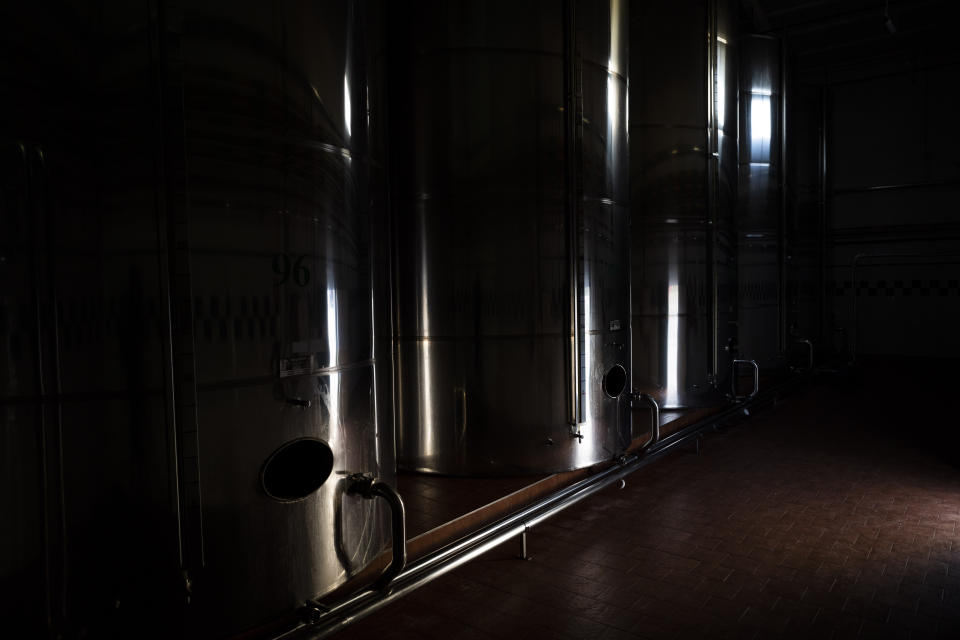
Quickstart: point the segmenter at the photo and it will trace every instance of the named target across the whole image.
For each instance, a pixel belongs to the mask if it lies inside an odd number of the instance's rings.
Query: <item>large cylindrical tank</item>
[[[271,623],[362,571],[389,546],[390,520],[387,505],[346,492],[351,474],[368,474],[392,483],[395,473],[388,331],[376,342],[385,307],[379,303],[386,261],[377,236],[385,210],[382,15],[376,2],[223,3],[203,0],[178,9],[162,2],[157,11],[117,1],[74,7],[21,5],[4,23],[3,34],[23,62],[7,75],[10,114],[0,142],[3,188],[0,317],[0,399],[3,449],[4,511],[14,533],[2,549],[3,629],[21,637],[226,637]]]
[[[256,625],[344,582],[383,552],[389,540],[389,513],[386,504],[346,493],[349,475],[364,472],[392,482],[395,471],[392,422],[378,419],[377,376],[391,368],[375,347],[374,287],[375,277],[373,225],[385,212],[384,147],[381,24],[375,3],[332,0],[327,2],[247,3],[192,2],[184,10],[179,44],[182,70],[188,260],[180,277],[189,282],[196,388],[197,496],[187,494],[188,509],[200,508],[191,531],[202,548],[202,566],[195,569],[193,603],[205,627],[242,629]],[[389,417],[389,395],[379,409]]]
[[[781,315],[784,290],[780,289],[783,277],[782,216],[784,212],[782,175],[783,103],[781,72],[781,42],[779,38],[763,35],[747,35],[740,39],[740,156],[739,201],[737,215],[737,234],[739,293],[739,345],[742,358],[756,361],[762,370],[770,372],[783,364],[781,344],[784,329]]]
[[[165,366],[170,349],[165,326],[169,305],[163,286],[165,248],[158,232],[158,205],[164,201],[157,160],[158,100],[149,11],[122,1],[74,5],[44,1],[5,6],[0,35],[9,52],[3,70],[4,118],[0,130],[0,349],[0,531],[0,626],[5,637],[36,638],[177,637],[185,592],[179,561],[173,466],[176,450],[169,423],[169,386]]]
[[[399,461],[409,469],[456,474],[496,474],[556,471],[586,466],[621,453],[629,443],[629,330],[627,167],[627,2],[616,0],[602,3],[429,2],[393,3],[396,43],[390,57],[399,70],[391,100],[397,238],[397,346],[399,357]]]
[[[633,386],[653,395],[667,408],[709,406],[724,403],[723,392],[735,350],[736,322],[736,262],[733,222],[737,185],[736,168],[736,69],[732,32],[736,24],[735,4],[724,0],[685,0],[667,3],[634,2],[631,21],[631,129]]]

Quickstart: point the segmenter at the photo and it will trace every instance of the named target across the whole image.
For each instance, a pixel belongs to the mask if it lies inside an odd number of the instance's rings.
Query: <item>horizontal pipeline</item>
[[[703,431],[728,418],[742,414],[748,407],[760,404],[797,381],[800,376],[794,376],[780,385],[772,387],[746,401],[730,405],[727,409],[687,427],[651,446],[639,455],[633,454],[620,459],[616,465],[550,495],[523,509],[407,566],[386,588],[366,590],[330,607],[316,604],[310,620],[279,636],[274,640],[317,640],[328,637],[417,589],[527,531],[531,528],[586,498],[620,481],[630,474],[646,466],[698,436]]]

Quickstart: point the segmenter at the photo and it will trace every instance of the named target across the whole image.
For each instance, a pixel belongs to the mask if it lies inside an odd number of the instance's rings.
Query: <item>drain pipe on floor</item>
[[[479,530],[405,567],[389,583],[363,591],[329,607],[312,600],[304,609],[304,621],[294,628],[278,636],[274,640],[317,640],[328,637],[399,599],[414,590],[446,574],[502,544],[524,534],[532,528],[582,500],[614,484],[623,485],[626,476],[648,465],[699,436],[701,432],[724,420],[742,415],[744,408],[761,402],[801,379],[797,376],[789,381],[748,398],[648,446],[640,455],[633,454],[619,458],[617,464],[556,492],[517,512]]]

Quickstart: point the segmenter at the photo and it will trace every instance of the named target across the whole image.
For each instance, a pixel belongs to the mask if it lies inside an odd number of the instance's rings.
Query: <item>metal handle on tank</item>
[[[465,387],[459,389],[460,397],[460,414],[459,439],[461,444],[465,442],[467,427],[467,392]]]
[[[651,408],[651,422],[650,439],[646,446],[649,447],[658,442],[660,438],[660,433],[659,429],[660,421],[660,410],[659,405],[654,397],[648,394],[634,391],[631,395],[631,401],[640,402],[646,402]]]
[[[808,353],[809,354],[807,371],[812,370],[814,366],[814,347],[812,341],[808,339],[800,339],[795,342],[798,344],[805,344],[808,348]]]
[[[379,480],[368,474],[355,474],[349,477],[347,493],[361,496],[367,499],[378,497],[384,498],[390,507],[392,520],[392,543],[393,559],[390,565],[375,583],[375,588],[384,589],[403,570],[406,564],[405,508],[402,499],[395,489],[385,482]]]
[[[733,373],[731,383],[731,389],[734,399],[738,401],[750,399],[757,395],[759,388],[759,366],[755,360],[748,360],[736,359],[732,361]],[[750,364],[753,369],[753,390],[749,395],[743,396],[737,395],[737,367],[741,364]]]

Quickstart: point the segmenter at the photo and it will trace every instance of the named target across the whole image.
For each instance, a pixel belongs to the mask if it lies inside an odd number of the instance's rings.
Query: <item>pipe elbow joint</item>
[[[391,563],[375,583],[374,587],[383,590],[405,569],[407,556],[406,551],[405,508],[402,498],[393,487],[369,474],[358,473],[348,477],[347,494],[358,495],[366,499],[383,498],[390,507],[391,519],[393,558]]]

